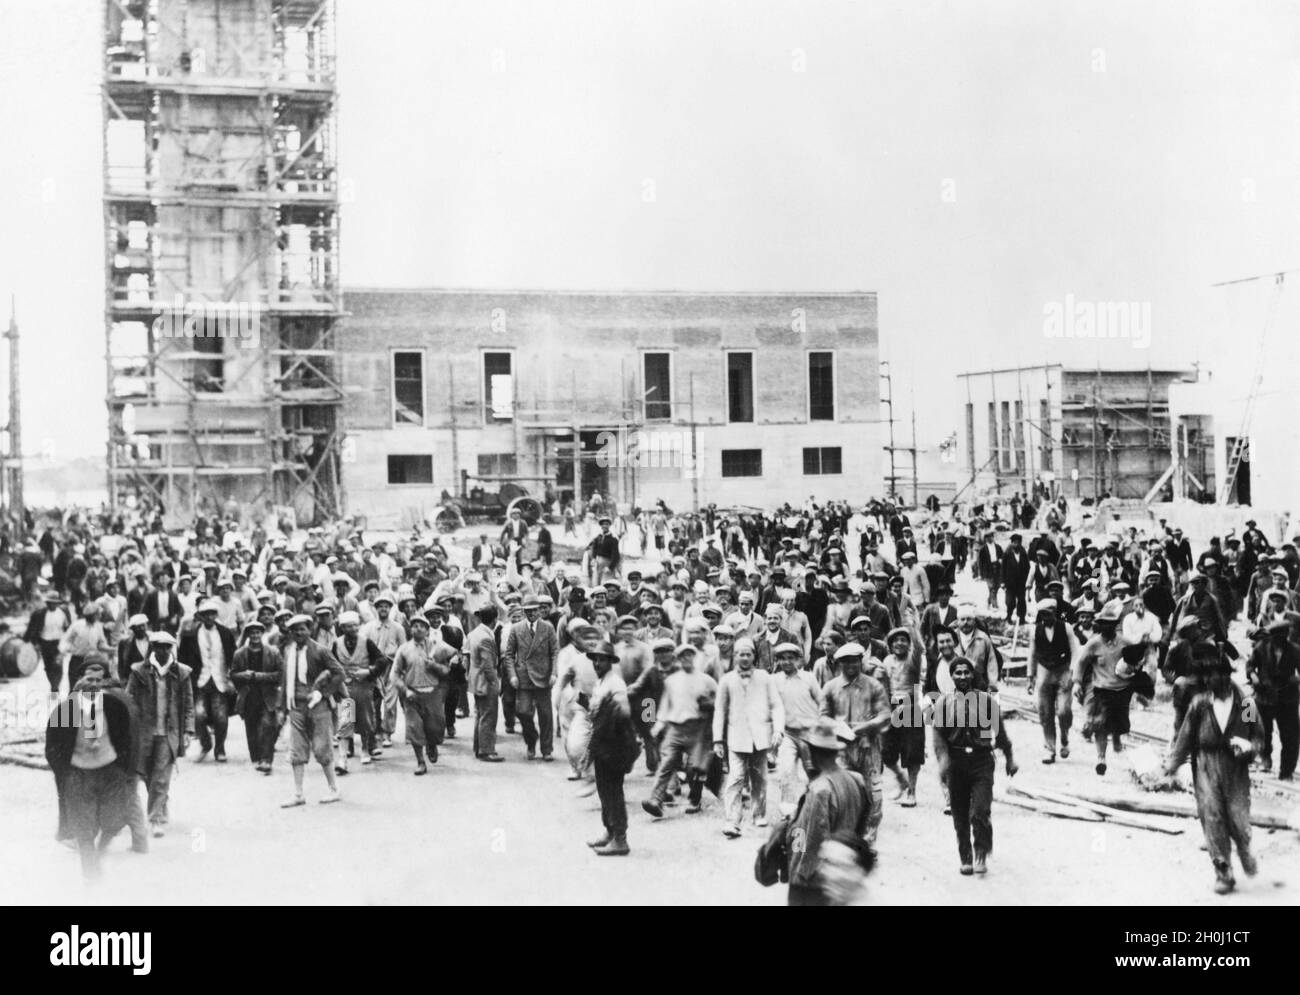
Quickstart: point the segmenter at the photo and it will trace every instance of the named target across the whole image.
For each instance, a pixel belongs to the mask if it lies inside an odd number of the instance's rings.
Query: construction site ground
[[[564,763],[527,762],[520,736],[502,735],[499,748],[507,763],[485,766],[471,757],[468,722],[462,721],[427,778],[412,778],[413,760],[401,742],[380,761],[340,779],[344,800],[337,806],[319,806],[323,783],[319,769],[308,770],[306,808],[280,809],[292,783],[281,740],[273,776],[263,777],[249,769],[241,721],[232,718],[228,764],[182,762],[172,788],[172,825],[146,856],[130,853],[125,832],[114,844],[97,887],[82,884],[75,853],[53,840],[56,821],[55,789],[50,772],[11,761],[40,764],[39,730],[10,730],[10,738],[34,740],[0,749],[0,837],[11,841],[0,853],[0,880],[9,903],[204,904],[486,904],[566,902],[668,904],[781,904],[784,888],[763,889],[752,880],[753,857],[765,833],[747,825],[741,840],[723,838],[720,802],[707,795],[704,813],[687,817],[678,807],[657,823],[640,809],[652,783],[640,766],[627,780],[632,855],[625,859],[598,859],[583,843],[601,829],[596,798],[577,798]],[[1196,819],[1160,816],[1155,823],[1182,831],[1174,835],[1110,824],[1060,819],[995,801],[993,814],[995,845],[987,877],[959,876],[954,835],[930,755],[922,774],[917,808],[899,807],[887,772],[885,812],[879,839],[880,864],[870,883],[872,899],[883,904],[1148,904],[1175,905],[1296,904],[1300,887],[1300,847],[1294,830],[1254,830],[1261,871],[1255,880],[1238,874],[1238,892],[1222,898],[1212,893],[1213,875]],[[1144,793],[1129,774],[1129,753],[1112,756],[1106,777],[1095,774],[1093,748],[1075,736],[1070,759],[1044,766],[1037,719],[1021,712],[1007,721],[1022,772],[1009,782],[999,761],[997,792],[1010,783],[1065,792],[1082,791],[1168,800],[1170,795]],[[1289,818],[1300,796],[1262,781],[1253,799],[1257,810]],[[1148,711],[1134,706],[1134,729],[1167,736],[1168,706],[1156,702]],[[39,693],[45,681],[40,675],[2,686],[6,696]],[[1024,695],[1012,680],[1003,698],[1010,711]],[[983,587],[964,579],[958,594],[975,597]]]

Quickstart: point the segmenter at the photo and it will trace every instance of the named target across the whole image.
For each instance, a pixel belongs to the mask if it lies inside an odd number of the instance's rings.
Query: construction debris
[[[1068,807],[1072,806],[1096,813],[1113,824],[1148,830],[1173,835],[1181,834],[1183,829],[1162,824],[1138,815],[1127,813],[1113,807],[1092,802],[1070,794],[1042,789],[1029,788],[1018,785],[1009,785],[1008,790],[1013,794]]]

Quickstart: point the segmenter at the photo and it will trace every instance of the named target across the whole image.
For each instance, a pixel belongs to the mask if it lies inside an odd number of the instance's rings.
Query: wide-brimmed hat
[[[602,639],[595,644],[592,648],[586,652],[589,657],[605,659],[617,661],[618,657],[611,643],[607,640]]]
[[[839,751],[844,749],[846,744],[837,733],[837,724],[835,720],[827,717],[821,717],[815,723],[812,728],[805,736],[805,742],[809,747],[833,751]]]

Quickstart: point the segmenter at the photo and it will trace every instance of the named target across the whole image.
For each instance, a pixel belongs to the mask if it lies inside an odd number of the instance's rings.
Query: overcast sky
[[[883,355],[893,362],[902,417],[914,388],[924,445],[960,428],[956,371],[1046,361],[1217,368],[1249,352],[1264,284],[1230,296],[1211,282],[1300,266],[1300,9],[1294,2],[883,2],[440,0],[340,0],[341,172],[354,195],[343,208],[344,286],[878,291]],[[98,0],[0,4],[0,184],[6,204],[0,250],[0,321],[14,291],[24,340],[24,413],[29,453],[51,438],[60,458],[100,454],[105,440]],[[1070,295],[1077,301],[1151,303],[1151,348],[1046,339],[1043,308]]]

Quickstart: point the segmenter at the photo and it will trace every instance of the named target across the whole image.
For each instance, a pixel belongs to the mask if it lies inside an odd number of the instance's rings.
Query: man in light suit
[[[495,752],[496,730],[500,692],[499,659],[495,628],[498,613],[495,606],[487,605],[475,613],[479,623],[469,634],[468,644],[470,663],[468,674],[468,686],[475,703],[475,723],[473,747],[476,758],[489,762],[501,762],[504,758]]]
[[[733,649],[734,670],[724,674],[719,686],[713,721],[714,750],[717,756],[728,761],[729,767],[724,793],[726,825],[722,833],[729,838],[739,838],[743,809],[742,790],[748,780],[754,825],[761,828],[767,825],[766,800],[767,754],[770,748],[779,745],[785,726],[784,706],[777,686],[766,671],[755,669],[755,646],[750,638],[738,638]]]
[[[553,712],[550,691],[556,680],[555,662],[558,651],[558,639],[551,623],[540,618],[540,602],[535,594],[528,594],[522,606],[526,617],[513,625],[507,638],[504,654],[506,669],[511,685],[516,691],[515,711],[521,725],[529,760],[535,759],[539,740],[543,761],[553,761]]]

